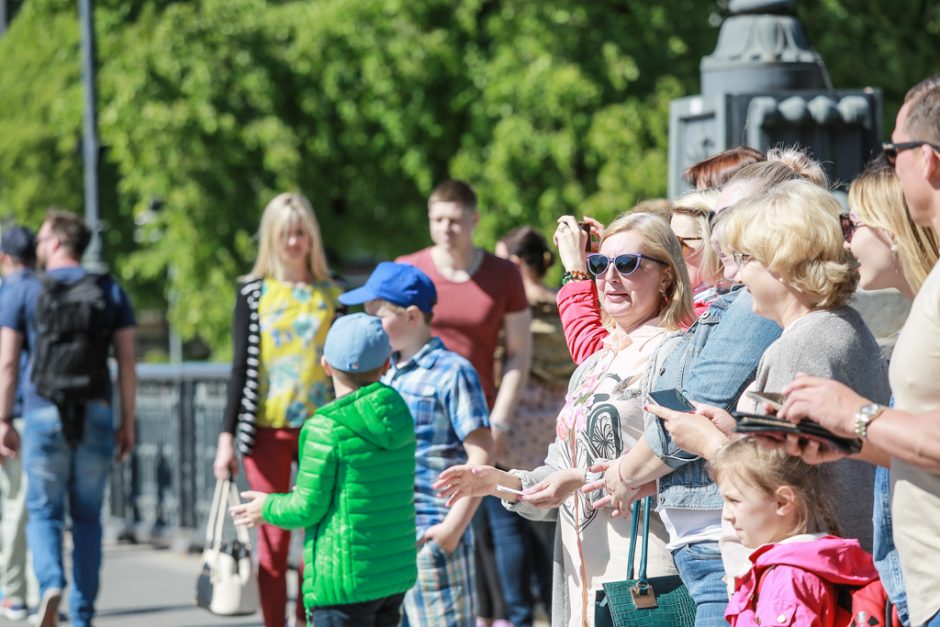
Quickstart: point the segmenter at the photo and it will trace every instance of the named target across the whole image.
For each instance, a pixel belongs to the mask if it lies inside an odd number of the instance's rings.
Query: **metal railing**
[[[204,528],[215,483],[212,466],[226,400],[226,386],[230,372],[229,364],[213,363],[185,363],[176,365],[138,364],[137,369],[138,381],[137,404],[137,444],[131,457],[112,471],[107,515],[110,527],[119,526],[118,534],[142,541],[177,538],[182,533],[198,538],[192,531]],[[239,479],[245,481],[241,472]]]

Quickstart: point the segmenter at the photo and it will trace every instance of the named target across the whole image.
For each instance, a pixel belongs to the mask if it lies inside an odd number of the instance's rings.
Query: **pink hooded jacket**
[[[732,626],[739,627],[755,625],[768,626],[837,627],[837,586],[861,587],[879,578],[870,554],[860,547],[858,540],[827,536],[807,541],[796,541],[764,545],[753,551],[750,557],[753,566],[746,574],[735,579],[735,591],[727,607],[725,616]]]

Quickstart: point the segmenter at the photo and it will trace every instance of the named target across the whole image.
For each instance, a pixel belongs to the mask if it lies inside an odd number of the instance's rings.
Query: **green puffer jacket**
[[[299,440],[300,464],[295,487],[291,493],[269,495],[264,504],[263,517],[266,522],[287,529],[305,528],[303,599],[306,608],[363,602],[408,591],[416,581],[416,518],[414,498],[416,440],[414,422],[406,403],[396,391],[382,383],[373,383],[322,407],[304,423]]]

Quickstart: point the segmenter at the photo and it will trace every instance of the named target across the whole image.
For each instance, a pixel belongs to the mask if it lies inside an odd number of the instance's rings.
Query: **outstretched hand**
[[[519,480],[510,474],[488,465],[479,465],[463,464],[449,467],[440,474],[438,480],[431,486],[438,491],[439,498],[446,498],[448,507],[452,506],[458,500],[462,498],[470,498],[491,495],[497,496],[497,487],[503,479],[512,488],[514,483],[521,487]],[[510,493],[499,493],[500,498],[509,498],[514,496]]]
[[[558,507],[570,496],[584,485],[584,470],[577,468],[567,468],[553,472],[544,479],[525,490],[522,500],[540,508],[547,509]]]
[[[230,507],[229,511],[237,525],[242,525],[249,528],[257,526],[263,522],[262,512],[265,501],[268,495],[265,493],[254,491],[246,491],[241,493],[242,498],[247,499],[246,502]]]

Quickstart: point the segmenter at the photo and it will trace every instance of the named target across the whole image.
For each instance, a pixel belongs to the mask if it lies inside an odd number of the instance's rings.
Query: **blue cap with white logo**
[[[392,351],[388,337],[379,318],[362,313],[341,316],[333,324],[328,332],[323,352],[325,358],[331,367],[344,372],[357,373],[379,369],[389,358]]]
[[[412,265],[393,262],[381,262],[376,267],[364,285],[339,296],[340,302],[346,305],[360,305],[372,300],[381,299],[402,307],[415,306],[424,312],[430,313],[437,300],[436,288],[431,280],[424,272]]]

